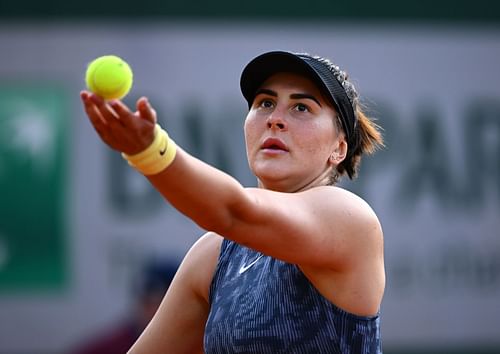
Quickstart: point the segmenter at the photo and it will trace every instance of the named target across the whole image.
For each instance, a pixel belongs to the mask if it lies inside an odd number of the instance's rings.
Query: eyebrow
[[[279,96],[278,95],[275,91],[268,89],[258,89],[255,94],[255,97],[259,95],[260,94],[264,94],[269,95],[275,97]]]
[[[322,106],[318,99],[314,96],[309,94],[300,93],[290,94],[290,98],[295,99],[308,99],[312,100],[317,103],[321,108]]]
[[[308,99],[312,100],[317,103],[321,108],[322,106],[319,100],[314,96],[309,94],[303,93],[295,93],[290,95],[291,100],[292,99]],[[274,97],[278,97],[278,93],[272,90],[263,88],[256,91],[255,97],[260,94],[265,94]]]

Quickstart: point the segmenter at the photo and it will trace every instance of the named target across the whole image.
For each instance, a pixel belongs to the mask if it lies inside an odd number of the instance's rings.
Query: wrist
[[[122,157],[133,167],[138,171],[144,175],[154,175],[159,173],[167,168],[172,163],[175,158],[177,149],[174,141],[170,139],[166,131],[160,127],[160,125],[156,124],[154,134],[154,139],[150,146],[141,152],[133,155],[128,155],[122,152]]]

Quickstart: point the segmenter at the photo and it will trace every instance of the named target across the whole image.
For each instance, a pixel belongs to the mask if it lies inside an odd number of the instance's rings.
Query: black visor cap
[[[331,101],[338,112],[348,141],[349,141],[353,134],[355,118],[352,106],[344,89],[337,80],[332,72],[328,69],[327,65],[310,56],[282,51],[273,51],[261,55],[255,58],[247,64],[242,73],[240,81],[240,87],[243,95],[247,102],[249,107],[251,107],[257,91],[262,84],[271,76],[279,72],[292,72],[310,78]]]

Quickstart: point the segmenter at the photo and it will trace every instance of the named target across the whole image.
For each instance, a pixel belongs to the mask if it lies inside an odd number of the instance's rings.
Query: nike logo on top
[[[243,265],[239,270],[239,274],[241,274],[248,270],[251,267],[261,258],[263,257],[262,253],[261,255],[254,260],[254,261],[247,265]]]

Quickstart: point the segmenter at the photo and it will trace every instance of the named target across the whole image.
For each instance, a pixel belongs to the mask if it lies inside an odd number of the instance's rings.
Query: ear
[[[348,150],[347,143],[344,138],[340,140],[337,146],[330,156],[329,160],[331,164],[337,165],[341,163],[345,158]]]

